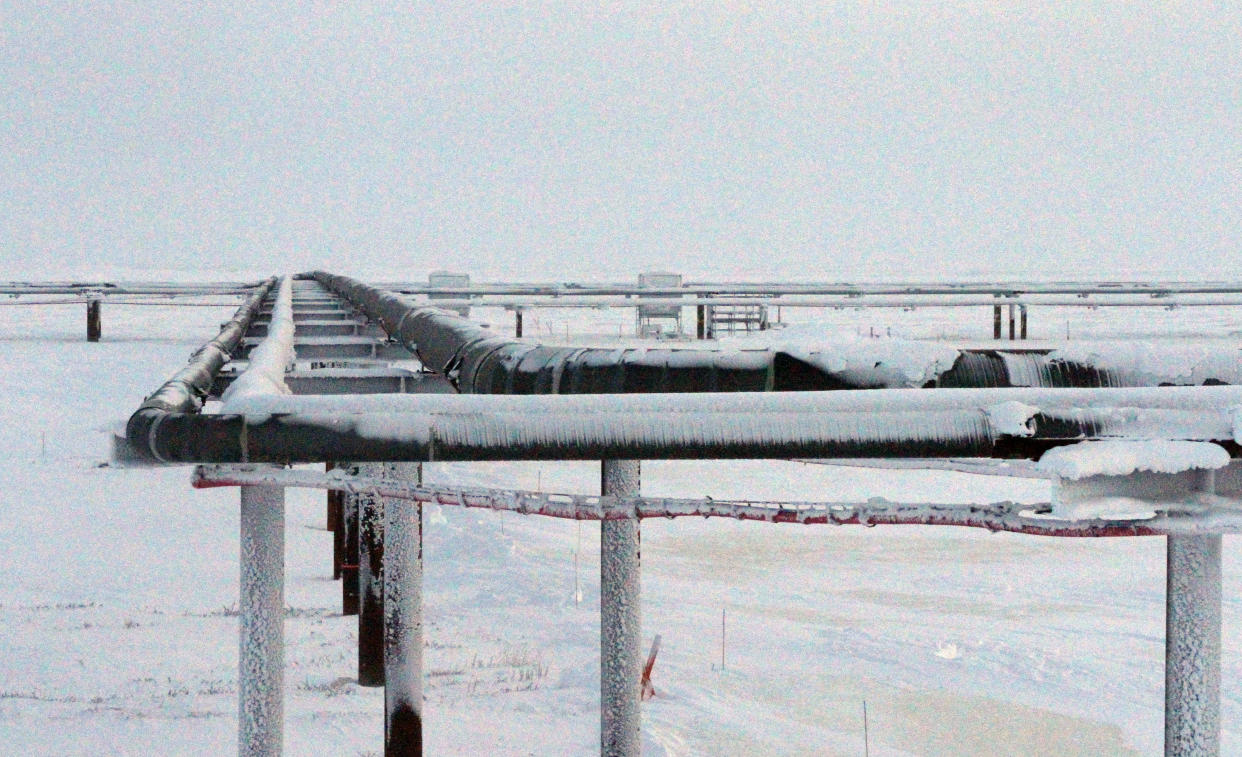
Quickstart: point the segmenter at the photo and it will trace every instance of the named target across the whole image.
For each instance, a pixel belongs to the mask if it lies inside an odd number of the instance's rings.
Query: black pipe
[[[197,413],[210,390],[215,376],[237,348],[264,299],[276,284],[276,277],[271,277],[263,282],[246,300],[223,326],[217,336],[194,352],[186,366],[148,397],[131,416],[127,424],[126,435],[131,447],[144,457],[151,456],[153,448],[148,442],[152,428],[168,414]]]
[[[814,352],[801,356],[778,350],[733,350],[553,347],[504,337],[456,314],[435,308],[413,305],[396,294],[346,277],[316,272],[317,279],[379,323],[391,337],[418,354],[426,368],[445,374],[461,393],[514,394],[565,394],[769,391],[805,391],[899,387],[905,379],[899,368],[881,361],[870,364],[860,361],[840,371],[823,367],[839,361],[836,354]],[[1164,375],[1157,365],[1134,374],[1058,357],[1050,350],[962,350],[951,367],[927,378],[923,387],[1088,387],[1213,384],[1232,383],[1233,376],[1213,376],[1191,381],[1183,375]],[[999,328],[1001,305],[994,306]]]

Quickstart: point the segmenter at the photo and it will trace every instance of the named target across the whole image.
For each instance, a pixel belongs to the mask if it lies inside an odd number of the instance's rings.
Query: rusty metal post
[[[696,307],[696,317],[697,321],[696,336],[697,340],[704,340],[706,337],[706,306],[701,304]]]
[[[641,636],[640,528],[638,518],[601,520],[601,755],[608,757],[639,757],[641,750],[641,723],[640,706],[642,661]],[[641,462],[632,460],[605,460],[602,464],[602,495],[616,497],[640,495]]]
[[[89,298],[87,301],[87,342],[99,342],[102,334],[101,299],[97,298]]]
[[[422,757],[422,583],[423,567],[422,544],[422,502],[405,499],[388,499],[384,506],[384,669],[385,691],[385,757]],[[422,484],[422,465],[417,463],[399,463],[393,472],[416,484]]]
[[[339,580],[341,576],[345,550],[344,533],[344,492],[329,489],[326,493],[327,506],[326,511],[327,528],[331,532],[333,540],[332,569],[333,580]],[[336,462],[325,462],[325,471],[330,472],[339,466]]]
[[[283,714],[284,534],[284,488],[276,486],[242,486],[240,490],[239,706],[238,749],[240,755],[259,757],[280,754],[282,746]]]
[[[358,623],[358,683],[362,686],[380,686],[384,684],[383,644],[384,628],[383,563],[384,543],[384,500],[376,494],[363,492],[357,495],[359,536],[358,541],[358,588],[359,600]],[[366,478],[384,478],[391,463],[364,463],[357,466],[359,473]]]
[[[358,513],[358,494],[346,493],[343,498],[342,529],[341,539],[344,547],[343,560],[341,565],[342,615],[357,615],[359,611],[359,555],[358,536],[359,532]],[[356,472],[356,467],[345,465]]]

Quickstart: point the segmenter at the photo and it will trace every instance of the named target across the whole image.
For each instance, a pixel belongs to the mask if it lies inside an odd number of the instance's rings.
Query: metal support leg
[[[100,341],[102,332],[101,303],[100,299],[92,299],[87,301],[87,342],[96,342]]]
[[[703,341],[706,337],[706,320],[705,305],[697,305],[696,310],[697,325],[696,332],[696,338]]]
[[[640,532],[638,519],[601,521],[601,754],[607,757],[639,757],[641,746],[640,685],[642,661],[641,649]],[[640,494],[640,461],[604,460],[602,467],[602,493],[606,496],[634,496]]]
[[[346,494],[343,499],[343,507],[342,540],[344,547],[343,561],[341,567],[342,597],[342,614],[347,616],[359,614],[359,583],[358,579],[359,561],[358,535],[359,531],[358,516],[358,495]]]
[[[523,312],[520,308],[515,311],[515,338],[523,338]]]
[[[1221,557],[1222,539],[1220,535],[1167,536],[1166,620],[1165,751],[1166,756],[1214,756],[1220,754],[1220,718],[1222,571]],[[1215,493],[1215,471],[1200,471],[1197,489],[1207,493]]]
[[[284,537],[284,491],[282,487],[264,486],[242,486],[241,490],[240,549],[239,719],[238,753],[245,756],[280,755],[282,747],[283,712]]]
[[[422,753],[422,529],[422,504],[412,500],[393,499],[385,501],[384,608],[385,757],[421,757]],[[396,472],[417,483],[421,483],[421,464],[404,462]]]
[[[1215,756],[1220,754],[1221,615],[1222,605],[1222,537],[1218,535],[1167,536],[1166,652],[1165,713],[1165,753],[1167,757]],[[1213,471],[1202,471],[1198,489],[1210,493],[1215,491]]]
[[[1026,303],[1019,306],[1020,324],[1020,340],[1028,340],[1028,312]]]
[[[1000,340],[1002,336],[1002,310],[1000,305],[994,305],[993,310],[993,338],[996,340]]]
[[[359,534],[358,585],[359,601],[358,624],[358,683],[362,686],[382,686],[384,682],[383,646],[384,612],[383,574],[384,532],[384,500],[375,494],[362,493],[357,495]],[[388,463],[368,463],[358,465],[359,472],[365,476],[381,478],[386,475]]]
[[[1015,319],[1016,313],[1015,314],[1016,306],[1012,303],[1008,305],[1008,324],[1009,340],[1012,341],[1016,339]]]

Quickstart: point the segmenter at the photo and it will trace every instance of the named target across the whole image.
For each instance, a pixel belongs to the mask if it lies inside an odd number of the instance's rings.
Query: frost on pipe
[[[729,349],[579,348],[546,346],[501,336],[453,312],[413,304],[401,296],[346,277],[316,271],[314,277],[378,321],[388,334],[416,353],[425,365],[449,377],[461,393],[518,394],[581,394],[665,392],[793,391],[914,387],[1102,387],[1225,384],[1242,383],[1242,366],[1235,351],[1122,343],[1075,346],[1069,349],[1028,351],[962,350],[944,345],[900,339],[841,339],[814,325],[795,327],[753,339],[729,341]]]
[[[339,470],[326,474],[304,470],[243,471],[235,467],[198,466],[192,484],[198,488],[256,485],[317,488],[353,492],[367,491],[396,500],[410,500],[425,504],[497,510],[575,520],[623,520],[637,518],[714,517],[753,521],[809,525],[933,525],[971,527],[1036,535],[1070,537],[1115,537],[1178,534],[1242,533],[1242,511],[1235,508],[1206,509],[1191,501],[1187,510],[1171,509],[1141,521],[1100,518],[1065,519],[1051,515],[1051,503],[980,502],[972,503],[897,502],[878,497],[856,502],[824,502],[700,499],[633,496],[618,497],[481,488],[440,487],[342,475]]]
[[[126,437],[131,450],[144,457],[151,456],[150,438],[152,428],[168,414],[197,414],[210,390],[215,376],[237,348],[246,332],[247,328],[276,282],[276,278],[272,277],[263,282],[223,326],[217,336],[193,353],[188,364],[146,399],[127,422]]]
[[[294,338],[295,328],[292,305],[292,279],[286,275],[280,281],[266,337],[248,354],[248,367],[225,391],[222,396],[226,413],[230,410],[230,403],[245,397],[258,397],[291,393],[284,380],[285,373],[294,360]]]

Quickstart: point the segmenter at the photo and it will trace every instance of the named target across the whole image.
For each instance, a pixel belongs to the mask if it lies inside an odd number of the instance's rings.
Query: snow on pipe
[[[1049,515],[1051,503],[905,503],[876,498],[858,502],[763,501],[626,496],[617,497],[481,488],[441,487],[299,470],[240,471],[232,466],[203,465],[196,468],[193,483],[196,488],[261,485],[373,492],[388,499],[435,505],[497,510],[574,520],[621,520],[639,518],[714,517],[763,522],[811,525],[931,525],[971,527],[1036,535],[1068,537],[1108,537],[1242,533],[1242,512],[1236,500],[1204,494],[1181,503],[1186,511],[1171,510],[1146,519],[1058,518]]]
[[[791,341],[782,333],[768,339],[771,349],[734,350],[553,347],[502,337],[463,317],[434,307],[414,305],[397,294],[345,277],[316,271],[314,277],[375,319],[393,337],[418,353],[425,365],[449,376],[462,393],[517,394],[585,394],[651,392],[689,392],[968,387],[1105,387],[1228,384],[1242,383],[1242,361],[1238,352],[1208,347],[1158,347],[1136,343],[1085,343],[1058,350],[967,350],[906,340],[861,340],[845,342],[805,337]]]
[[[941,409],[914,406],[894,411],[798,408],[792,411],[771,407],[768,412],[697,410],[674,413],[631,406],[623,410],[573,411],[547,397],[524,412],[497,412],[479,409],[469,412],[274,414],[164,414],[151,425],[146,443],[153,458],[165,463],[237,462],[297,463],[346,458],[357,462],[398,461],[496,460],[850,458],[1036,457],[1054,445],[1101,438],[1178,439],[1216,442],[1235,455],[1238,419],[1231,406],[1188,410],[1163,408],[1038,408],[1020,403]]]
[[[273,395],[286,395],[291,393],[284,380],[285,373],[294,360],[294,339],[295,329],[292,304],[292,277],[286,276],[280,279],[266,337],[249,352],[247,369],[231,383],[222,395],[225,412],[230,412],[230,402],[247,397],[261,397]]]
[[[188,364],[146,399],[128,420],[126,434],[132,448],[142,455],[149,454],[149,433],[153,425],[168,414],[197,413],[209,391],[215,376],[237,348],[264,299],[275,285],[276,277],[264,281],[223,326],[215,338],[205,344],[193,353]]]

